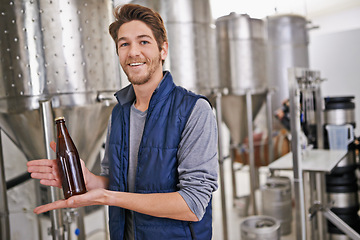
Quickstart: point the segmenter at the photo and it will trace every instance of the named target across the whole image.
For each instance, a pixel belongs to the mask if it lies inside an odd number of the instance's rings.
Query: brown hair
[[[154,36],[158,45],[159,51],[161,51],[163,43],[167,41],[167,34],[164,25],[164,23],[159,13],[156,12],[149,8],[140,5],[134,4],[126,4],[121,6],[117,6],[114,10],[115,21],[109,25],[109,32],[111,36],[115,42],[116,47],[116,51],[118,54],[117,38],[118,38],[117,34],[120,27],[125,23],[135,20],[139,20],[143,22],[151,29]]]

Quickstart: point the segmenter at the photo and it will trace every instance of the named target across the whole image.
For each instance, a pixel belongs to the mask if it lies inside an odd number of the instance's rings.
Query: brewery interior
[[[35,239],[59,239],[100,240],[109,239],[107,206],[97,206],[58,210],[38,215],[32,212],[36,206],[62,198],[59,189],[42,186],[26,172],[26,162],[33,159],[56,158],[48,145],[54,138],[54,117],[65,116],[69,131],[87,167],[95,173],[100,173],[100,161],[103,156],[106,127],[112,108],[117,103],[112,94],[129,83],[119,65],[113,42],[108,33],[108,25],[113,21],[112,10],[116,5],[132,2],[153,8],[163,16],[169,39],[169,55],[163,68],[170,70],[177,84],[197,93],[207,96],[212,103],[218,126],[219,189],[213,195],[213,240],[264,239],[333,239],[360,239],[359,196],[359,153],[360,89],[358,85],[360,73],[360,2],[356,0],[321,1],[317,0],[238,1],[226,0],[40,0],[1,0],[0,7],[0,229],[0,240]]]

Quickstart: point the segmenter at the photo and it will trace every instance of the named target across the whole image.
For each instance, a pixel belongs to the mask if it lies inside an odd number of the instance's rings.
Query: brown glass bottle
[[[86,188],[80,161],[79,155],[75,145],[72,140],[65,124],[65,117],[57,117],[55,121],[57,128],[57,137],[56,154],[57,162],[61,178],[63,191],[65,199],[67,199],[72,196],[82,194],[86,192]]]

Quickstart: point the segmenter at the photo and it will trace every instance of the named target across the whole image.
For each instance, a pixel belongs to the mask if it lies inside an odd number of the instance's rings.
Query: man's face
[[[143,21],[134,20],[124,24],[118,29],[118,43],[117,41],[119,59],[120,63],[130,82],[135,85],[141,85],[151,80],[154,75],[154,73],[162,75],[162,60],[164,60],[167,54],[167,45],[165,42],[162,49],[160,52],[154,36],[151,30]]]

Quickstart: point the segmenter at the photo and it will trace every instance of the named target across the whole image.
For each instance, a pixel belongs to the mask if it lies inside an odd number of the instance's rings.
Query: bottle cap
[[[55,121],[61,120],[65,120],[65,117],[64,116],[60,116],[60,117],[55,118]]]

